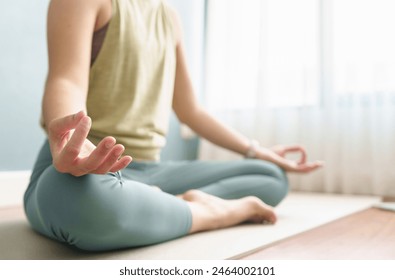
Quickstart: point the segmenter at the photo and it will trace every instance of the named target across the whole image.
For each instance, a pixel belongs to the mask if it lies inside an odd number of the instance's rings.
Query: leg
[[[26,204],[27,214],[36,230],[51,238],[67,243],[81,249],[95,251],[130,247],[153,244],[173,239],[187,234],[190,230],[192,217],[187,203],[172,195],[162,192],[157,192],[147,185],[132,181],[123,181],[117,176],[113,174],[101,175],[90,175],[79,177],[59,173],[51,165],[42,175]]]
[[[185,235],[190,231],[192,219],[191,212],[187,202],[163,192],[157,192],[147,185],[134,181],[122,180],[119,174],[93,175],[77,177],[57,172],[51,164],[49,148],[46,144],[41,152],[33,173],[32,180],[25,196],[25,208],[28,219],[34,229],[49,237],[69,244],[81,249],[95,251],[131,247],[158,243]]]
[[[144,180],[147,184],[158,185],[165,191],[175,194],[189,202],[193,215],[192,232],[230,226],[246,221],[259,222],[265,221],[275,222],[276,218],[271,207],[266,204],[277,205],[286,195],[288,188],[287,179],[284,172],[274,164],[257,160],[245,160],[247,161],[224,162],[202,162],[198,161],[190,162],[141,163],[132,163],[130,167],[125,170],[124,174],[129,178]],[[139,178],[139,172],[145,174],[144,178]],[[200,191],[191,189],[198,188]]]
[[[143,180],[146,184],[159,186],[163,191],[175,194],[181,194],[191,189],[197,189],[224,199],[233,199],[242,198],[248,196],[253,196],[257,197],[267,204],[274,206],[278,204],[286,195],[288,190],[288,181],[284,171],[272,163],[259,160],[238,160],[240,161],[222,162],[209,162],[197,161],[153,163],[132,163],[123,173],[125,177],[137,180]],[[145,174],[143,179],[139,174],[140,172]]]
[[[198,191],[192,191],[185,193],[181,199],[167,193],[155,191],[152,187],[135,181],[127,180],[122,180],[119,174],[95,175],[90,175],[79,177],[59,173],[52,166],[48,145],[44,145],[33,172],[31,183],[25,195],[25,205],[26,213],[31,224],[37,231],[49,237],[84,250],[99,251],[153,244],[176,238],[190,233],[230,226],[246,221],[257,221],[267,220],[274,221],[274,215],[270,208],[254,198],[247,198],[226,201]]]
[[[272,223],[276,223],[276,217],[271,207],[264,203],[256,197],[246,197],[234,200],[225,200],[198,190],[191,190],[180,196],[185,200],[189,202],[189,206],[192,212],[192,226],[189,233],[191,233],[228,227],[245,222],[261,223],[267,221]]]

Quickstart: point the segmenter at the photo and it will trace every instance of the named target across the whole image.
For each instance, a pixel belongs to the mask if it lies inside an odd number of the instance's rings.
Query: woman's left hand
[[[307,154],[305,150],[302,146],[298,145],[276,145],[269,149],[261,147],[258,152],[257,157],[261,159],[270,161],[278,165],[286,171],[293,172],[307,173],[315,170],[323,166],[323,162],[321,161],[307,162]],[[299,159],[295,160],[287,159],[286,155],[292,153],[299,153],[300,155]]]

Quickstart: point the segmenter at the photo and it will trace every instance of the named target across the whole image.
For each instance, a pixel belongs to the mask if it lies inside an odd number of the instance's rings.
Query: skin
[[[48,42],[49,70],[42,104],[44,121],[47,131],[55,168],[60,172],[80,176],[87,174],[102,174],[119,171],[127,166],[133,159],[128,155],[122,156],[125,147],[116,143],[115,138],[110,136],[105,138],[96,146],[87,139],[92,120],[86,114],[86,104],[89,77],[92,34],[110,21],[112,11],[111,0],[52,0],[49,7],[48,18]],[[172,107],[179,120],[187,125],[202,137],[219,146],[244,155],[249,148],[250,140],[214,118],[200,106],[196,99],[187,67],[180,21],[176,13],[172,11],[177,38],[176,54],[177,58],[174,94]],[[248,197],[236,200],[224,200],[192,189],[179,197],[188,203],[192,213],[192,227],[189,233],[232,226],[244,222],[276,222],[276,217],[272,208],[255,197]],[[259,147],[257,151],[257,158],[273,162],[287,171],[304,173],[312,171],[322,166],[322,162],[308,162],[305,149],[299,145],[285,146],[279,145],[271,148]],[[296,161],[287,159],[286,154],[291,153],[300,153],[300,159]]]

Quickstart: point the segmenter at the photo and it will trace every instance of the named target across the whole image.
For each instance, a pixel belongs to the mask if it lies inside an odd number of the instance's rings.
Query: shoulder
[[[86,15],[90,15],[97,19],[98,23],[95,23],[100,25],[100,18],[103,15],[111,15],[111,0],[58,0],[51,0],[49,6],[48,13],[49,18],[52,16],[56,18],[61,15],[63,16],[67,16],[71,18],[79,17],[83,17]]]
[[[82,7],[99,7],[108,1],[111,2],[111,0],[83,0],[85,1],[77,0],[50,0],[50,6],[62,6],[63,8]]]
[[[62,13],[66,13],[72,11],[81,11],[79,12],[88,11],[98,11],[104,6],[106,2],[110,2],[111,4],[111,0],[83,0],[85,1],[77,0],[51,0],[49,6],[49,12],[53,11],[57,11],[59,10],[64,12]]]
[[[180,17],[177,11],[174,7],[168,6],[169,15],[170,15],[174,29],[176,40],[177,44],[178,44],[182,41],[183,35],[182,22]]]

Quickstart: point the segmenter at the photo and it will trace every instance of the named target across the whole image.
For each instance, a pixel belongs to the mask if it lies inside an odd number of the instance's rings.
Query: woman
[[[43,99],[43,126],[49,135],[41,150],[33,170],[31,181],[25,195],[25,210],[30,223],[35,230],[49,237],[84,250],[97,251],[154,244],[196,232],[232,226],[244,222],[276,222],[276,217],[272,208],[285,197],[288,187],[284,171],[309,172],[321,166],[320,162],[308,163],[303,148],[296,146],[277,146],[273,149],[260,147],[210,116],[196,101],[186,66],[180,23],[175,13],[164,0],[52,0],[49,7],[48,20],[48,37],[49,71]],[[164,144],[171,107],[180,120],[201,136],[220,146],[255,159],[230,162],[159,162],[159,153]],[[291,152],[301,152],[300,162],[285,159],[285,154]]]

